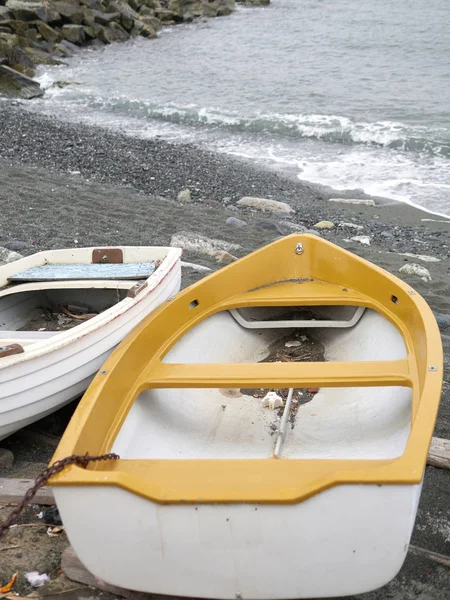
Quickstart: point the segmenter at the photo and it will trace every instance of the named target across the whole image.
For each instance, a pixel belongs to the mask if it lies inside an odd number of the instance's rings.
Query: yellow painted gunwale
[[[276,459],[120,460],[97,464],[86,469],[72,466],[50,480],[52,486],[115,485],[158,503],[296,503],[337,484],[417,484],[422,478],[440,399],[443,364],[441,340],[435,319],[425,300],[404,282],[380,268],[316,236],[292,235],[275,242],[205,278],[162,305],[142,322],[117,348],[94,379],[79,405],[53,457],[52,462],[73,454],[99,454],[109,452],[134,401],[143,389],[161,387],[319,387],[396,385],[412,387],[412,428],[403,456],[390,460],[332,460]],[[177,341],[199,322],[220,311],[248,306],[342,304],[368,307],[381,313],[399,329],[405,341],[407,359],[394,361],[333,363],[235,364],[174,365],[163,363],[164,356]],[[300,242],[304,252],[298,255],[294,250]]]

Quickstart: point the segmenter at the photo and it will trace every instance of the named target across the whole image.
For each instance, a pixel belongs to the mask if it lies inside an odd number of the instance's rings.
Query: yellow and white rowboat
[[[98,577],[111,584],[147,592],[195,597],[266,599],[331,597],[361,593],[380,587],[396,575],[405,558],[416,515],[427,456],[439,403],[443,370],[440,335],[432,313],[423,298],[403,282],[379,268],[313,235],[288,236],[201,280],[157,308],[122,343],[104,365],[85,394],[54,456],[54,461],[73,454],[118,452],[120,459],[83,468],[72,466],[50,480],[71,543],[82,562]],[[277,410],[264,405],[261,398],[270,390],[288,398]]]

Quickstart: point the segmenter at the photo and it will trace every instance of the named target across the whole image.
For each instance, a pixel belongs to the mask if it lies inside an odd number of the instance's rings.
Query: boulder
[[[140,19],[140,15],[127,4],[120,0],[116,0],[111,2],[109,6],[113,11],[120,13],[120,23],[127,31],[131,31],[135,25],[135,21]]]
[[[23,49],[35,65],[39,64],[54,65],[58,65],[62,63],[53,53],[53,45],[51,44],[52,55],[42,49],[44,43],[40,42],[39,44],[35,44],[35,46],[29,46]]]
[[[43,95],[43,91],[40,86],[39,83],[15,70],[4,65],[0,65],[0,94],[5,96],[25,99],[29,99],[41,96]],[[9,261],[0,256],[0,261],[9,262]]]
[[[3,21],[7,21],[13,19],[14,17],[11,11],[5,6],[0,6],[0,22]]]
[[[160,30],[162,28],[162,24],[160,20],[155,17],[151,16],[143,15],[144,16],[140,16],[140,21],[146,25],[146,26],[151,28],[155,33],[155,37],[156,36],[156,32]]]
[[[116,22],[112,22],[108,27],[104,27],[102,34],[98,38],[106,43],[121,42],[127,41],[130,37],[128,33]]]
[[[69,24],[71,25],[64,25],[62,29],[62,34],[63,38],[70,42],[74,44],[82,45],[85,40],[85,33],[82,25]]]
[[[13,20],[15,19],[8,21],[6,21],[2,22],[3,26],[7,25],[9,28],[13,30],[13,32],[19,36],[25,36],[26,33],[30,26],[30,22],[25,21]]]
[[[153,39],[157,38],[157,35],[154,29],[150,26],[138,21],[135,22],[135,27],[133,30],[133,35],[140,35],[149,39]]]
[[[80,0],[80,4],[85,6],[89,8],[90,9],[94,9],[100,11],[101,11],[102,7],[102,5],[101,0]]]
[[[60,20],[59,14],[48,1],[47,2],[36,0],[7,0],[5,5],[14,15],[16,19],[25,21],[36,20],[41,20],[47,23],[55,22]]]
[[[3,26],[0,23],[0,33],[4,33],[9,34],[13,33],[11,29],[9,27]]]
[[[79,2],[76,0],[57,0],[54,2],[54,6],[63,19],[63,21],[69,22],[71,24],[82,24],[84,17],[84,8],[80,6]]]
[[[267,199],[256,197],[242,197],[237,203],[237,205],[242,206],[246,206],[260,210],[268,212],[278,212],[290,214],[296,212],[287,203],[276,201],[271,199]]]
[[[242,228],[247,226],[247,223],[244,221],[235,217],[231,216],[232,217],[227,218],[226,223],[230,225],[232,225],[238,228]]]
[[[58,43],[61,39],[61,35],[54,29],[48,25],[40,21],[37,26],[39,32],[44,40],[53,43]]]
[[[80,52],[80,49],[74,44],[67,40],[63,39],[61,42],[55,45],[55,50],[60,56],[69,57]]]
[[[119,21],[121,16],[118,12],[103,13],[99,11],[93,10],[91,12],[94,18],[94,22],[101,24],[99,25],[107,26],[114,21]],[[87,24],[91,24],[89,21]]]
[[[161,22],[165,24],[181,22],[184,20],[182,14],[163,8],[159,8],[155,10],[155,15]]]
[[[10,67],[21,73],[30,77],[34,75],[35,69],[35,65],[24,49],[19,46],[12,47],[12,49],[8,57]]]

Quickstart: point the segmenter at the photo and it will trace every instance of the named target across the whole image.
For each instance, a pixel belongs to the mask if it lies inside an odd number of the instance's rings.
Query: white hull
[[[299,504],[280,507],[254,504],[169,506],[155,504],[126,491],[110,487],[55,487],[53,491],[73,548],[88,569],[103,581],[129,589],[169,595],[227,599],[264,600],[336,597],[362,593],[378,588],[390,581],[399,571],[405,559],[422,486],[398,486],[349,485],[333,488]]]
[[[140,321],[160,304],[179,291],[181,278],[180,253],[177,249],[159,249],[163,259],[162,264],[147,281],[147,288],[134,298],[126,298],[83,324],[45,340],[38,340],[34,343],[26,345],[24,353],[0,358],[0,440],[63,406],[84,392],[97,371],[117,345]],[[7,264],[8,269],[19,263]]]
[[[227,600],[269,600],[328,598],[361,594],[384,586],[398,573],[406,557],[418,507],[427,453],[439,402],[442,368],[439,332],[430,309],[414,290],[389,274],[314,236],[288,236],[196,283],[152,315],[123,342],[90,386],[62,439],[53,460],[60,460],[74,452],[114,452],[120,456],[86,469],[72,466],[50,480],[66,531],[78,557],[95,576],[112,585],[153,594]],[[273,411],[265,400],[267,392],[279,394]]]

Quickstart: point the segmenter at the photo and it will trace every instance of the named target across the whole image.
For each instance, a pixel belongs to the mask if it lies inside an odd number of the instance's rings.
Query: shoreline
[[[450,222],[421,221],[430,214],[404,204],[383,204],[376,207],[329,202],[330,197],[346,197],[341,193],[301,182],[228,155],[211,153],[191,145],[173,144],[160,140],[141,140],[92,126],[67,123],[0,102],[0,246],[25,254],[53,248],[99,245],[169,245],[174,234],[205,236],[239,245],[234,253],[238,258],[284,235],[308,229],[403,278],[427,300],[434,312],[449,318],[441,329],[446,369],[442,400],[434,435],[450,439]],[[450,555],[450,508],[447,471],[427,466],[419,511],[411,544],[445,555]],[[400,573],[390,584],[377,591],[357,596],[355,600],[379,600],[427,597],[443,600],[450,585],[450,571],[410,552]],[[38,423],[2,441],[0,447],[12,450],[16,463],[7,470],[0,469],[0,477],[33,477],[46,466],[54,449],[32,435],[40,427],[52,435],[61,435],[73,409],[72,405]],[[4,584],[20,564],[21,575],[16,590],[24,595],[32,590],[23,580],[23,572],[37,570],[51,572],[59,563],[59,552],[54,545],[50,559],[45,553],[52,542],[43,529],[34,535],[38,541],[28,549],[30,529],[15,528],[13,544],[19,544],[23,555],[19,561],[13,553],[3,552],[0,564],[0,584]],[[289,214],[264,212],[235,204],[242,196],[255,196],[288,203],[296,212]],[[184,251],[183,260],[200,264],[214,270],[223,266],[212,257],[192,248]],[[417,263],[430,270],[431,281],[424,281],[415,275],[404,275],[398,270],[408,262]],[[183,271],[183,288],[205,275],[186,267]],[[178,194],[187,188],[191,191],[192,202],[180,202]],[[332,229],[320,229],[313,226],[324,219],[333,223]],[[369,247],[352,238],[362,235],[371,238]],[[228,222],[231,216],[247,223],[243,228]],[[37,522],[36,510],[27,511],[28,522]],[[428,262],[422,258],[431,256],[440,262]],[[423,256],[419,258],[407,257],[407,253]]]

